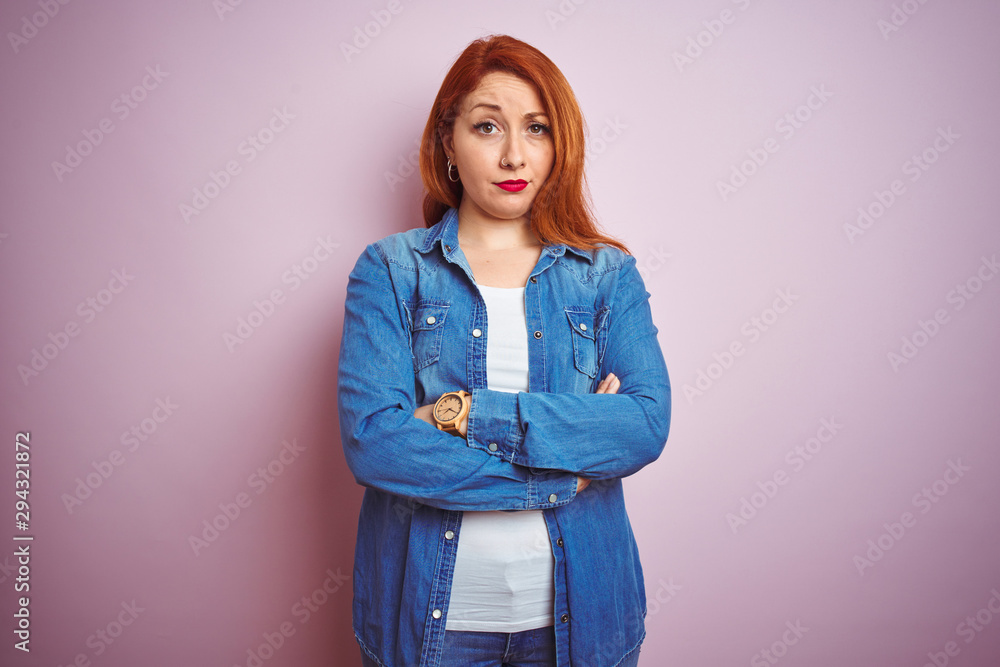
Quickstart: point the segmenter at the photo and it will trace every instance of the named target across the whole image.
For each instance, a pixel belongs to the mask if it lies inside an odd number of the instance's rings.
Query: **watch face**
[[[457,395],[447,395],[440,400],[435,406],[434,415],[439,422],[447,422],[456,418],[460,413],[462,406],[462,401]]]

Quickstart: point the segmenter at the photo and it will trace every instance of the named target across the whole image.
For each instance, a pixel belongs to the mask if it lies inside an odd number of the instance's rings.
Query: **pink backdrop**
[[[15,0],[2,4],[3,152],[0,246],[2,436],[0,590],[3,665],[288,665],[358,665],[350,618],[353,545],[361,493],[345,465],[336,420],[336,368],[347,274],[367,242],[421,224],[414,147],[443,74],[468,41],[491,32],[507,32],[536,45],[558,64],[574,87],[590,127],[589,180],[604,228],[628,242],[642,267],[675,391],[673,430],[662,458],[626,482],[628,502],[645,567],[649,610],[642,665],[935,666],[994,667],[1000,663],[1000,555],[997,340],[1000,326],[996,167],[1000,6],[990,0],[811,3],[785,1],[464,3],[193,0],[182,2]],[[29,431],[30,518],[25,531],[15,524],[17,432]],[[17,618],[27,582],[30,654],[15,649]],[[16,549],[30,553],[20,574]]]

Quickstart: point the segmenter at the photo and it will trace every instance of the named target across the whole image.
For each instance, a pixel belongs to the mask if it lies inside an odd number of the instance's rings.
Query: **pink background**
[[[1000,471],[997,355],[1000,285],[990,261],[1000,250],[997,220],[999,5],[989,0],[813,3],[778,1],[401,3],[375,2],[242,2],[221,15],[212,1],[68,3],[14,0],[0,8],[3,92],[0,272],[2,430],[0,590],[3,665],[249,665],[263,643],[264,666],[358,665],[350,624],[350,579],[361,490],[345,467],[336,420],[336,367],[347,275],[367,242],[419,224],[420,179],[409,163],[441,79],[468,41],[491,32],[510,33],[539,47],[559,65],[576,91],[590,129],[589,183],[602,225],[630,245],[643,271],[675,391],[673,428],[662,458],[625,482],[650,602],[641,665],[833,665],[986,667],[1000,664]],[[13,650],[15,534],[31,534],[31,654]],[[14,440],[24,430],[31,432],[30,531],[14,528]],[[180,210],[208,185],[207,207],[186,221]],[[77,167],[57,175],[53,166],[83,141]],[[851,236],[860,206],[882,215]],[[241,317],[259,325],[233,344]]]

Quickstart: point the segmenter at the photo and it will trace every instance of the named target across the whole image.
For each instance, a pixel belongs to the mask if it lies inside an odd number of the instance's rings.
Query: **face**
[[[527,220],[534,200],[550,173],[555,158],[549,119],[533,84],[511,74],[495,72],[484,76],[478,88],[466,95],[450,133],[442,137],[443,147],[457,169],[464,188],[460,209],[464,216],[474,216],[488,220]]]

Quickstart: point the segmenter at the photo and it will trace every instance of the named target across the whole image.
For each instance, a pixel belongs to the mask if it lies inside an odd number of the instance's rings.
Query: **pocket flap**
[[[412,309],[412,319],[411,326],[414,331],[429,330],[434,329],[443,325],[446,318],[449,306],[446,304],[430,303],[422,302]]]
[[[595,340],[596,323],[593,311],[575,307],[565,307],[566,313],[572,328],[577,333],[592,340]]]

